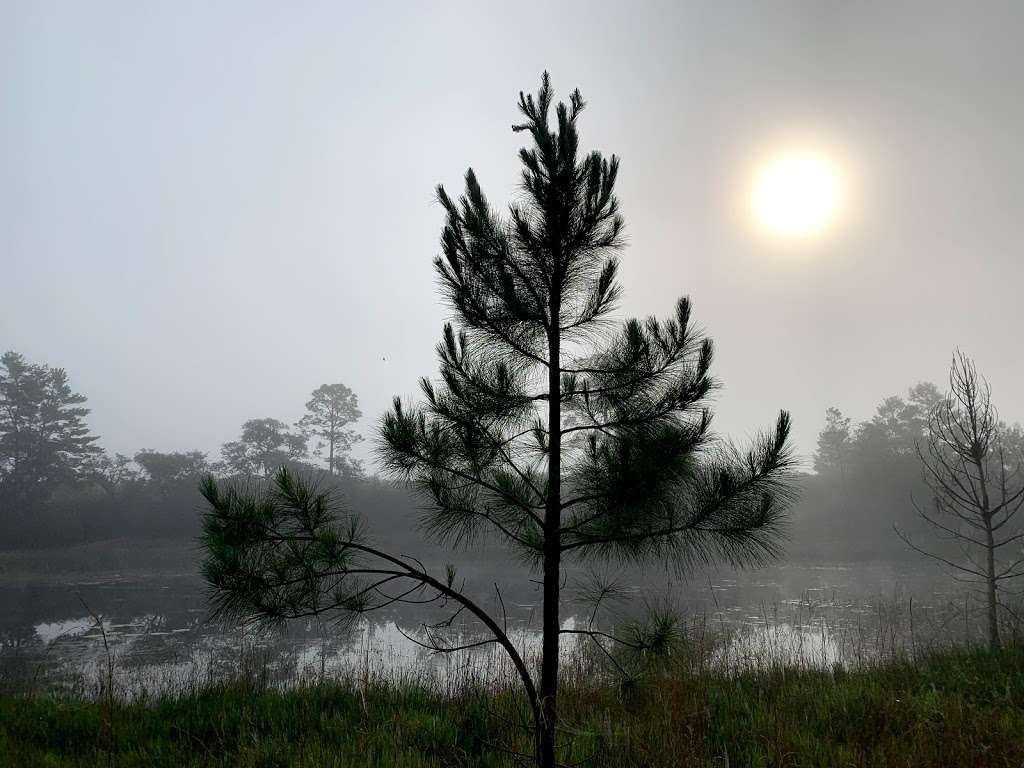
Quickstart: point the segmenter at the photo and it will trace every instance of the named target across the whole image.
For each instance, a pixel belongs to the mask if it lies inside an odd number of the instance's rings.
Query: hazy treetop
[[[110,451],[202,449],[211,452],[256,413],[297,420],[310,391],[323,382],[344,381],[358,395],[365,420],[378,417],[393,394],[411,395],[419,373],[433,368],[433,346],[445,316],[430,273],[443,213],[431,197],[438,181],[454,186],[471,164],[498,206],[517,182],[514,96],[547,67],[561,93],[578,86],[587,94],[589,144],[622,157],[619,189],[631,249],[622,269],[625,314],[666,314],[679,294],[689,293],[718,349],[718,373],[726,383],[717,427],[738,434],[781,405],[793,410],[798,449],[810,454],[827,405],[867,414],[881,398],[919,379],[941,380],[954,345],[969,350],[991,381],[1005,418],[1022,418],[1017,294],[1024,272],[1018,208],[1024,193],[1024,106],[1019,98],[1021,5],[833,3],[495,4],[321,4],[302,8],[247,3],[49,4],[6,2],[0,12],[0,284],[0,347],[67,368],[92,407],[91,425]],[[762,155],[801,141],[819,145],[841,157],[854,185],[854,202],[830,237],[789,250],[753,234],[740,215],[753,169]],[[766,344],[748,328],[765,315],[778,318]]]

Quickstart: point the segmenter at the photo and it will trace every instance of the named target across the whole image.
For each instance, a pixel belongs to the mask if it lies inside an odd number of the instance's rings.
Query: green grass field
[[[982,651],[938,654],[915,662],[891,662],[868,671],[846,673],[780,669],[727,676],[708,672],[666,674],[626,688],[566,682],[561,708],[566,728],[564,761],[602,766],[1024,766],[1024,650],[1007,650],[995,655]],[[281,693],[241,683],[195,690],[183,696],[125,704],[41,695],[0,697],[0,764],[14,766],[254,766],[510,766],[518,764],[506,751],[528,747],[528,736],[517,726],[515,696],[474,691],[450,699],[414,685],[373,687],[362,692],[353,687],[323,684]]]

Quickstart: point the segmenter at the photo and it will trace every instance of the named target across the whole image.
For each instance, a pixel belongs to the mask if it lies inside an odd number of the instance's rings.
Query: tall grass
[[[1024,647],[1016,643],[995,654],[962,645],[970,636],[971,619],[899,600],[864,607],[864,623],[836,623],[829,600],[805,600],[765,610],[747,626],[728,626],[718,617],[692,618],[669,653],[635,666],[620,660],[634,675],[626,681],[597,649],[586,645],[565,658],[561,704],[563,760],[619,768],[630,766],[1024,766]],[[291,669],[292,679],[283,680],[263,648],[243,645],[229,675],[205,671],[180,680],[176,689],[145,690],[145,680],[134,680],[132,693],[113,684],[116,653],[75,686],[58,690],[39,682],[19,688],[9,685],[0,698],[0,766],[129,766],[510,766],[518,764],[512,753],[529,749],[524,704],[512,679],[498,680],[475,664],[453,665],[450,678],[407,670],[397,676],[372,668],[368,657],[339,677],[320,669]],[[799,627],[795,634],[772,634],[779,627]]]
[[[640,683],[626,686],[568,676],[562,699],[566,761],[606,766],[1015,766],[1024,764],[1024,651],[1012,648],[993,655],[985,651],[950,652],[851,672],[777,668],[726,675],[706,670],[698,673],[670,664]],[[513,690],[464,689],[454,696],[413,683],[318,683],[284,691],[269,689],[257,680],[241,679],[234,684],[195,688],[186,694],[115,703],[109,713],[94,699],[44,695],[0,697],[0,763],[13,766],[57,765],[82,766],[510,766],[516,763],[507,750],[527,750],[529,738],[517,724],[522,709]]]

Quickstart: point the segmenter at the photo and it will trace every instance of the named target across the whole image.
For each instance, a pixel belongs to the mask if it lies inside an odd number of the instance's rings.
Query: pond
[[[452,690],[471,682],[498,685],[512,679],[512,670],[502,650],[493,644],[448,654],[435,654],[421,645],[428,637],[426,627],[445,615],[419,609],[389,610],[343,622],[300,621],[275,630],[235,626],[210,616],[207,587],[189,566],[172,571],[87,574],[86,578],[21,577],[0,582],[0,680],[8,687],[55,687],[94,694],[109,676],[118,695],[127,698],[185,691],[206,683],[250,677],[284,688],[316,680],[413,680]],[[811,563],[740,572],[715,569],[679,581],[651,572],[626,572],[616,609],[601,619],[602,628],[642,615],[647,608],[670,606],[682,616],[688,648],[698,648],[703,662],[726,671],[778,665],[852,667],[886,655],[909,654],[935,642],[972,640],[975,622],[964,611],[963,595],[934,568],[887,563]],[[473,595],[492,611],[504,604],[511,636],[525,658],[536,658],[540,648],[536,586],[503,568],[491,574],[480,564],[469,568],[477,583],[501,584],[501,601],[495,592]],[[459,621],[443,632],[443,641],[453,646],[485,639],[479,625]],[[571,585],[565,588],[564,629],[586,628],[590,611],[574,600]],[[588,637],[564,635],[561,650],[569,668],[589,651],[598,652]]]

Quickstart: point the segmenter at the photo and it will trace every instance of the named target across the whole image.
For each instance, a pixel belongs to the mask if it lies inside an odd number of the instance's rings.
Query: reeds
[[[724,621],[721,616],[691,616],[670,652],[639,666],[627,681],[601,655],[583,646],[564,657],[561,703],[563,760],[617,768],[629,766],[1018,766],[1024,763],[1024,648],[1015,643],[996,654],[964,645],[962,618],[949,605],[919,605],[898,595],[879,604],[864,603],[860,621],[849,621],[850,609],[821,596],[765,608],[747,623]],[[139,766],[513,766],[508,750],[528,750],[523,703],[512,678],[502,679],[499,668],[455,658],[440,676],[435,668],[402,666],[398,674],[387,669],[388,657],[367,645],[358,648],[362,661],[341,670],[330,667],[333,650],[290,666],[277,663],[260,636],[251,636],[230,651],[237,654],[230,665],[196,665],[191,675],[177,675],[175,687],[146,688],[147,680],[98,663],[73,686],[56,689],[39,684],[0,695],[0,765]]]

